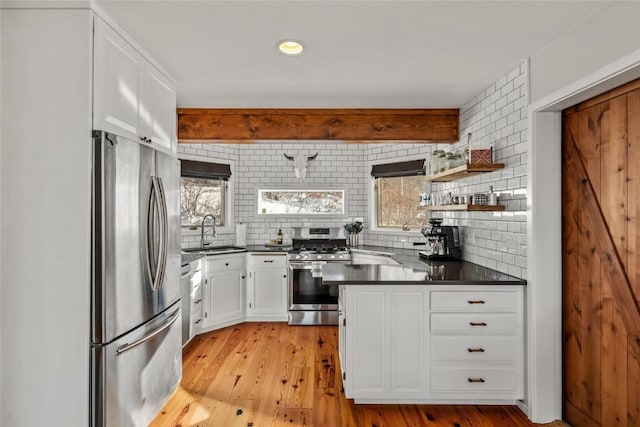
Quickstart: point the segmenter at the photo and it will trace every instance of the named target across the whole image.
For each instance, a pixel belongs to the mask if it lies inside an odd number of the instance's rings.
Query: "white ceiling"
[[[564,32],[604,5],[606,1],[296,1],[124,1],[102,0],[96,2],[178,81],[178,107],[286,108],[457,108],[526,58],[532,56]],[[285,38],[294,38],[304,42],[307,50],[299,57],[286,57],[276,51],[276,42]]]

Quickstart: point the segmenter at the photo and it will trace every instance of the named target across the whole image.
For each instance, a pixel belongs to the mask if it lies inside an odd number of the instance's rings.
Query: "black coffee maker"
[[[426,249],[418,252],[420,257],[432,260],[461,260],[461,252],[459,234],[459,230],[457,226],[443,226],[441,218],[431,218],[423,227],[421,231],[423,235],[427,238]]]

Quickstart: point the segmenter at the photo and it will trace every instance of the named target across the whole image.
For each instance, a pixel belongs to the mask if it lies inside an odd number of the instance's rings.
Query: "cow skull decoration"
[[[299,182],[304,182],[306,175],[308,164],[308,162],[317,159],[318,153],[312,156],[306,156],[302,154],[298,154],[294,156],[290,156],[284,153],[284,157],[289,160],[294,162],[293,163],[296,177]]]

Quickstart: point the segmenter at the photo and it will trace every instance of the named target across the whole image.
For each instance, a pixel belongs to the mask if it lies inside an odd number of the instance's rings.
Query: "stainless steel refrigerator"
[[[93,137],[92,255],[91,360],[91,422],[92,427],[113,426],[147,426],[179,384],[182,375],[180,282],[179,163],[176,157],[154,149],[147,144],[94,130]]]

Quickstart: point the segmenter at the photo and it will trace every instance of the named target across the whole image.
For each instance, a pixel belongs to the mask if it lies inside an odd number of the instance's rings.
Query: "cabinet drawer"
[[[518,292],[514,291],[433,291],[431,294],[431,309],[436,310],[472,310],[476,311],[489,310],[515,310],[518,306]]]
[[[192,324],[192,328],[195,329],[200,328],[202,325],[202,317],[201,313],[194,316],[192,314],[191,320]]]
[[[244,253],[242,256],[228,257],[230,258],[217,257],[209,258],[207,267],[209,275],[216,274],[219,272],[231,270],[241,270],[245,268],[245,258]]]
[[[490,334],[507,334],[516,333],[519,328],[518,314],[514,313],[431,313],[431,332],[436,333],[467,333]]]
[[[199,292],[194,295],[194,296],[191,301],[191,311],[193,314],[194,310],[200,310],[203,304],[203,300],[202,296],[200,292]]]
[[[286,268],[287,262],[287,253],[277,253],[279,254],[255,252],[257,253],[250,253],[248,260],[249,270],[252,270],[264,268],[277,268],[282,269]]]
[[[489,362],[512,363],[516,362],[519,352],[518,344],[520,340],[514,336],[480,336],[476,335],[454,336],[443,336],[435,335],[431,337],[431,360],[438,363],[459,362]]]
[[[516,367],[482,367],[478,368],[464,367],[436,367],[431,369],[431,391],[436,392],[516,392],[518,389],[518,382]]]

